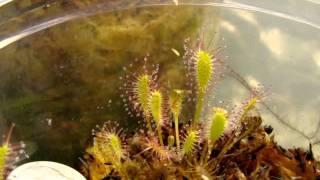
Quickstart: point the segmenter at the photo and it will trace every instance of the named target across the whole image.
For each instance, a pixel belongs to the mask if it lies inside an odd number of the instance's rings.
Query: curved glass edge
[[[104,13],[114,11],[151,6],[185,5],[204,6],[213,6],[254,11],[268,14],[282,18],[298,22],[320,30],[320,22],[315,21],[320,19],[318,11],[320,7],[318,0],[305,0],[300,2],[299,9],[292,5],[297,5],[288,0],[284,2],[274,1],[261,2],[254,0],[247,1],[239,0],[154,0],[148,0],[144,1],[136,0],[124,0],[120,1],[114,0],[109,1],[101,0],[79,1],[66,1],[52,0],[48,1],[40,0],[36,3],[28,4],[19,4],[19,1],[9,0],[2,0],[0,3],[0,49],[1,49],[14,42],[27,36],[42,30],[67,21],[73,19],[92,15],[100,13]],[[303,11],[299,10],[302,8],[306,9]],[[300,13],[306,11],[309,13]]]

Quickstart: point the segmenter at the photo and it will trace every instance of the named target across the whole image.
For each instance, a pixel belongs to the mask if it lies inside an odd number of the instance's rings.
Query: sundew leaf
[[[196,55],[196,77],[198,85],[199,91],[204,91],[206,90],[212,76],[213,72],[213,65],[212,58],[210,54],[202,50],[199,50]]]
[[[183,143],[182,148],[181,150],[183,155],[189,154],[193,152],[195,148],[195,146],[199,138],[198,135],[197,131],[192,130],[190,131],[189,131]]]
[[[145,115],[147,116],[149,113],[149,107],[148,109],[149,104],[149,100],[151,92],[150,89],[150,79],[149,75],[143,74],[145,75],[140,75],[137,80],[135,90],[137,94],[138,98],[138,102],[139,102]]]
[[[152,115],[157,125],[157,126],[161,126],[163,122],[162,115],[162,105],[163,101],[162,99],[162,95],[160,91],[155,91],[153,92],[152,93],[150,103],[150,107]]]
[[[220,138],[220,137],[224,132],[228,122],[227,117],[227,113],[224,109],[220,108],[213,108],[213,113],[214,113],[211,120],[209,132],[208,137],[211,142],[215,142],[216,140]]]

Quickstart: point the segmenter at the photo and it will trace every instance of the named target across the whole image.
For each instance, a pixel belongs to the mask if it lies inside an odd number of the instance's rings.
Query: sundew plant
[[[11,144],[10,141],[12,134],[13,129],[15,125],[16,124],[12,124],[7,135],[5,137],[4,141],[0,147],[0,180],[2,180],[6,179],[7,176],[10,171],[15,168],[16,163],[20,161],[24,158],[28,158],[28,155],[24,152],[25,144],[22,142]]]
[[[148,62],[144,60],[143,71],[132,72],[132,77],[120,78],[125,84],[121,89],[124,93],[120,95],[124,100],[126,109],[130,117],[136,116],[142,120],[141,130],[129,133],[123,132],[122,128],[109,121],[104,126],[93,131],[93,145],[87,149],[87,153],[84,157],[86,161],[82,169],[83,173],[90,179],[206,179],[229,178],[244,179],[245,177],[260,178],[268,177],[275,174],[280,177],[291,177],[290,170],[295,171],[297,169],[272,169],[269,161],[263,158],[270,152],[264,148],[277,146],[274,142],[269,128],[260,127],[262,120],[260,116],[253,116],[251,112],[265,97],[261,87],[253,87],[250,94],[241,105],[232,109],[225,105],[221,105],[209,107],[209,116],[205,117],[202,115],[204,107],[208,106],[205,99],[207,93],[212,93],[220,78],[223,67],[223,61],[218,59],[214,54],[199,45],[198,47],[187,51],[183,59],[187,65],[188,77],[194,80],[195,85],[189,89],[173,88],[166,88],[158,82],[159,65],[149,64],[152,70],[147,68]],[[193,113],[191,121],[182,120],[184,113]],[[190,102],[185,99],[193,95],[196,101]],[[249,157],[249,154],[255,154],[255,157]],[[306,173],[309,167],[305,167]],[[187,112],[182,110],[188,108]]]

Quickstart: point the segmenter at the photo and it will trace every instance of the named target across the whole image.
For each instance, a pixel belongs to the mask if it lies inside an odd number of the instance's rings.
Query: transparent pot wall
[[[251,88],[260,84],[264,86],[266,97],[262,104],[257,108],[265,123],[272,125],[275,130],[275,137],[280,144],[287,147],[296,146],[308,147],[309,142],[314,144],[315,151],[319,153],[319,148],[316,144],[320,139],[319,125],[320,85],[320,7],[319,2],[303,1],[296,2],[288,1],[270,1],[266,2],[254,1],[154,1],[100,1],[96,0],[78,1],[0,1],[0,134],[5,134],[12,123],[16,124],[12,142],[23,141],[27,144],[26,150],[31,158],[25,161],[42,160],[52,160],[73,165],[90,142],[92,129],[108,120],[116,121],[131,130],[138,126],[139,118],[130,118],[130,112],[126,111],[126,103],[121,97],[123,90],[118,90],[126,83],[120,79],[130,70],[141,70],[145,58],[148,64],[159,64],[161,77],[159,81],[171,88],[184,88],[188,78],[181,76],[185,70],[182,58],[185,39],[195,40],[199,37],[204,37],[205,44],[211,44],[208,48],[217,50],[215,55],[226,63],[224,77],[214,91],[208,95],[208,104],[224,101],[224,104],[237,105],[245,98]]]

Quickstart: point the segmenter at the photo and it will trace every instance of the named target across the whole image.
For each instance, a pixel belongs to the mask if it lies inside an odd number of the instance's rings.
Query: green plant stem
[[[174,117],[175,128],[176,138],[176,144],[178,152],[180,151],[180,146],[179,131],[179,120],[178,116],[180,116],[175,114]]]
[[[203,163],[206,158],[209,151],[209,141],[205,142],[205,143],[201,153],[200,162]]]
[[[157,128],[159,139],[161,146],[164,146],[162,135],[161,126],[157,126]]]
[[[147,128],[150,133],[152,133],[153,132],[151,124],[151,120],[149,115],[146,115],[145,117],[147,124]]]
[[[193,124],[194,122],[194,126],[195,125],[199,124],[202,110],[204,99],[205,91],[203,90],[199,90],[198,96],[197,99],[195,114]]]

